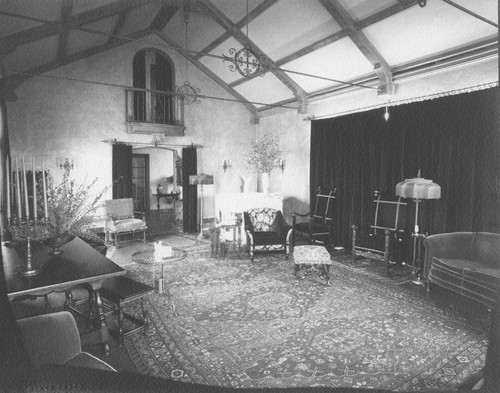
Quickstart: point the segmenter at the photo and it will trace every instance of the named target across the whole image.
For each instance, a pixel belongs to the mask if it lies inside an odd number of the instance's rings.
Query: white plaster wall
[[[98,177],[98,188],[111,185],[111,145],[101,142],[105,139],[116,139],[124,141],[148,143],[150,136],[127,134],[125,130],[125,95],[124,88],[132,85],[132,61],[135,54],[146,45],[134,42],[52,71],[44,76],[31,78],[17,88],[18,101],[7,103],[9,131],[12,157],[34,156],[37,161],[43,160],[57,182],[62,172],[56,168],[56,156],[70,157],[75,160],[74,178],[80,182]],[[198,152],[198,170],[215,175],[215,185],[205,187],[204,215],[213,214],[213,193],[239,189],[238,170],[242,152],[255,137],[255,128],[250,124],[251,115],[243,104],[203,98],[201,103],[187,106],[185,110],[185,137],[168,137],[165,143],[188,145],[193,143],[204,146]],[[189,77],[192,86],[200,87],[203,95],[227,98],[232,98],[228,93],[190,64]],[[164,49],[175,64],[177,85],[184,83],[184,59],[174,51]],[[234,164],[233,170],[224,174],[220,162],[224,159],[231,159]],[[163,43],[158,37],[152,35],[145,40]],[[91,84],[83,81],[94,81],[102,84]],[[106,197],[111,197],[111,190]]]

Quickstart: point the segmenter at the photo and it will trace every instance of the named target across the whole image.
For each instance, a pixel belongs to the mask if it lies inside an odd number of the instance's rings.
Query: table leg
[[[237,229],[238,235],[237,234],[238,242],[238,259],[240,259],[241,249],[241,228],[239,225]]]
[[[327,286],[331,286],[330,277],[330,265],[326,264],[322,266],[323,267],[325,275],[326,284]]]
[[[294,274],[296,278],[296,282],[295,285],[298,285],[299,283],[299,277],[300,265],[296,263],[294,265]]]
[[[99,287],[92,285],[91,293],[93,293],[92,298],[95,303],[90,305],[91,308],[96,310],[97,314],[97,323],[99,330],[100,340],[103,346],[104,352],[108,356],[110,348],[108,343],[109,339],[109,328],[106,323],[104,314],[104,310],[102,300],[99,293]]]

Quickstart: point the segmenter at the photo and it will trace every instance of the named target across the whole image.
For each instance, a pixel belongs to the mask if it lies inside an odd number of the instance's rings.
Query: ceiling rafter
[[[158,2],[158,0],[128,0],[124,1],[116,1],[110,4],[80,13],[71,18],[71,24],[51,23],[45,21],[41,21],[42,25],[38,26],[6,36],[3,38],[13,45],[18,46],[23,44],[32,43],[36,41],[64,31],[70,29],[99,21],[135,8],[138,8],[153,2]],[[10,16],[16,18],[15,14],[4,12],[0,14]]]
[[[69,30],[62,30],[59,34],[59,40],[57,52],[57,58],[62,59],[67,55],[68,42]],[[69,24],[71,20],[73,4],[73,0],[63,0],[61,7],[61,16],[60,20],[61,24]]]
[[[176,51],[204,73],[212,79],[218,84],[227,92],[243,103],[245,105],[252,115],[252,123],[257,124],[258,122],[258,117],[257,108],[247,100],[239,93],[219,77],[212,71],[198,60],[196,60],[194,56],[188,52],[182,49],[180,45],[168,36],[160,31],[153,30],[154,33]]]
[[[128,10],[120,13],[112,31],[112,36],[109,37],[108,42],[110,44],[112,44],[119,40],[118,36],[125,24],[130,13],[130,10]]]
[[[179,8],[178,6],[174,6],[169,4],[164,4],[160,9],[152,21],[150,25],[150,29],[153,30],[162,31],[175,14]]]
[[[245,17],[235,24],[236,28],[240,29],[248,24],[280,0],[265,0],[256,7],[251,11]],[[208,53],[230,38],[232,34],[226,30],[226,32],[219,37],[206,47],[202,49],[200,53],[195,55],[196,61],[203,57],[205,53]]]
[[[392,91],[392,71],[390,66],[363,32],[357,29],[352,18],[338,0],[320,0],[320,2],[341,27],[348,32],[348,35],[362,53],[374,67],[374,71],[377,75],[380,81],[380,87],[379,91]]]
[[[61,59],[57,59],[51,62],[27,69],[27,70],[10,75],[6,79],[9,87],[14,90],[23,82],[34,76],[42,74],[61,67],[84,59],[109,50],[122,45],[129,43],[130,41],[126,39],[123,39],[111,44],[109,42],[98,46],[94,47],[72,54]],[[151,29],[143,29],[125,36],[123,38],[138,39],[151,34]]]
[[[248,47],[258,56],[262,56],[270,71],[272,73],[289,89],[290,89],[300,104],[299,113],[307,113],[307,95],[304,89],[300,86],[291,78],[287,74],[277,67],[270,57],[259,48],[239,29],[219,10],[208,0],[202,0],[200,4],[204,7],[207,13],[218,23],[223,27],[241,44]]]
[[[276,61],[275,64],[279,67],[305,55],[319,49],[345,37],[348,35],[348,31],[343,29],[342,29],[301,49],[282,58]],[[416,1],[415,2],[404,5],[398,3],[390,6],[385,9],[354,23],[356,29],[360,30],[376,23],[384,19],[394,15],[416,5]],[[241,78],[231,83],[233,87],[245,82],[249,78]]]

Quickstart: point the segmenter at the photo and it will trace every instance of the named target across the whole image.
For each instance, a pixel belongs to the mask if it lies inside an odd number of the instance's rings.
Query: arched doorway
[[[175,69],[172,61],[169,56],[157,49],[153,48],[141,49],[134,57],[133,62],[133,84],[134,88],[145,89],[145,91],[134,91],[134,117],[135,121],[160,123],[163,124],[171,124],[174,118],[174,107],[173,96],[164,92],[174,92],[175,88]]]

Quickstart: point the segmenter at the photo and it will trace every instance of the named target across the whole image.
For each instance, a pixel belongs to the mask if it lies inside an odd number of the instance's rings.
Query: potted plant
[[[261,174],[262,187],[262,191],[266,193],[268,192],[269,179],[269,175],[272,169],[278,167],[280,162],[283,158],[283,153],[279,147],[279,143],[280,139],[278,135],[269,133],[264,135],[255,142],[252,142],[249,149],[246,154],[247,165]]]

